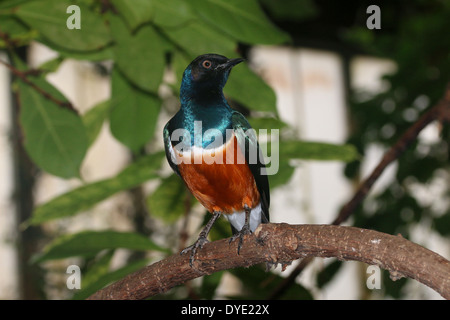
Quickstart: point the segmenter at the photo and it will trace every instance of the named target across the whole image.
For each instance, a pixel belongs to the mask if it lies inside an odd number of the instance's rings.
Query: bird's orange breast
[[[251,208],[256,207],[261,199],[252,173],[242,157],[242,153],[235,136],[233,136],[221,147],[215,149],[199,151],[199,150],[181,153],[175,151],[175,155],[180,160],[178,168],[182,177],[190,191],[207,210],[211,212],[218,211],[227,214],[243,210],[245,205]]]

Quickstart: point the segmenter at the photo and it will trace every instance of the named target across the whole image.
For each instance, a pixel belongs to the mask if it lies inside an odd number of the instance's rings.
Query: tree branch
[[[236,243],[229,244],[229,239],[224,239],[207,244],[197,253],[193,269],[189,265],[189,255],[182,255],[176,254],[146,267],[93,294],[89,299],[144,299],[165,292],[175,286],[198,277],[222,270],[239,267],[247,267],[264,262],[277,263],[289,263],[296,259],[310,257],[335,257],[341,260],[355,260],[378,266],[389,271],[392,279],[396,280],[402,277],[410,277],[430,287],[440,293],[445,299],[450,299],[450,262],[441,256],[400,236],[395,236],[371,230],[352,227],[325,225],[295,225],[270,223],[260,225],[254,234],[246,236],[239,255],[237,255]]]

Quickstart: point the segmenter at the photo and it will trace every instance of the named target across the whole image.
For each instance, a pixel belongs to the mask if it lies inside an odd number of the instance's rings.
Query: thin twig
[[[7,67],[12,73],[44,97],[49,100],[61,107],[71,110],[73,112],[78,113],[71,103],[66,101],[62,101],[54,97],[50,94],[35,84],[30,80],[26,77],[30,74],[36,74],[36,70],[21,71],[15,68],[15,67],[4,61],[0,60],[0,63]]]

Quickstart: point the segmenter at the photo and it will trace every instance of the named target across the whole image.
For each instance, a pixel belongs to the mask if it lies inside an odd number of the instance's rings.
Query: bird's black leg
[[[251,234],[252,232],[249,225],[250,215],[251,209],[247,206],[244,207],[245,215],[245,220],[244,225],[240,231],[232,236],[229,242],[230,243],[234,241],[238,238],[239,238],[237,252],[239,255],[241,247],[242,246],[243,240],[244,235]]]
[[[188,252],[189,251],[191,251],[189,262],[189,263],[192,268],[195,255],[198,249],[203,247],[205,243],[208,243],[207,237],[212,227],[216,220],[220,217],[221,213],[222,212],[214,212],[212,217],[208,222],[200,233],[198,238],[196,242],[192,245],[184,249],[180,252],[180,254],[184,254]]]

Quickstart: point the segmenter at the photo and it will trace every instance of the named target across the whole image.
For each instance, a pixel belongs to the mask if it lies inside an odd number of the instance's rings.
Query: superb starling
[[[244,116],[230,107],[223,94],[223,90],[232,68],[245,60],[240,58],[231,59],[215,54],[206,54],[197,57],[188,65],[183,74],[180,92],[181,108],[167,123],[163,131],[166,156],[171,167],[183,180],[187,187],[203,206],[213,215],[200,234],[196,242],[182,251],[181,255],[191,250],[190,265],[192,266],[197,249],[202,248],[215,221],[223,214],[230,222],[233,234],[230,243],[239,238],[237,253],[239,253],[244,235],[254,232],[259,224],[269,222],[269,207],[270,201],[269,186],[264,163],[254,131]]]

